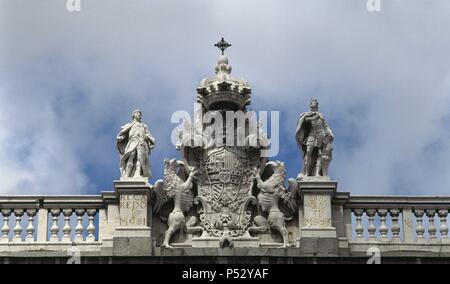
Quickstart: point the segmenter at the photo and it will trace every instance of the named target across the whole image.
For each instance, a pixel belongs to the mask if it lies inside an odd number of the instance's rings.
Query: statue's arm
[[[327,133],[333,137],[334,137],[334,135],[330,127],[329,126],[329,125],[323,116],[322,114],[321,117],[322,121],[323,119],[324,127]]]
[[[304,113],[303,116],[302,114],[304,121],[311,121],[315,119],[316,119],[315,115],[311,115],[311,112],[306,112],[308,113]]]
[[[147,138],[151,143],[153,146],[156,142],[156,139],[150,134],[145,135],[147,136]]]
[[[134,122],[129,122],[131,123],[128,123],[121,127],[121,131],[129,131],[132,127],[134,124]]]
[[[126,135],[126,134],[131,128],[133,124],[132,123],[128,123],[124,125],[123,125],[120,130],[117,136],[118,141],[120,136],[123,140],[123,136]]]
[[[149,130],[147,125],[145,125],[146,133],[146,137],[149,142],[150,140],[151,145],[153,145],[154,146],[156,142],[156,139],[154,138]]]

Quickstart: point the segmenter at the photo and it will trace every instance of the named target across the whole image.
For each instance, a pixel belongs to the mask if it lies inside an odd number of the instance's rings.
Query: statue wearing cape
[[[117,138],[117,146],[120,156],[120,164],[121,178],[140,177],[144,177],[151,178],[151,175],[148,156],[151,149],[154,148],[155,140],[152,136],[147,126],[143,123],[139,120],[135,120],[122,126]]]
[[[295,137],[298,144],[303,153],[303,162],[304,160],[303,168],[300,174],[302,176],[327,176],[327,170],[324,172],[322,163],[324,156],[327,161],[327,165],[331,158],[331,142],[333,139],[333,133],[322,113],[315,111],[310,111],[303,113],[299,117]],[[307,151],[309,146],[313,149],[310,157],[308,165],[304,162],[307,157]],[[317,119],[312,119],[315,115]],[[316,171],[316,167],[320,168]]]

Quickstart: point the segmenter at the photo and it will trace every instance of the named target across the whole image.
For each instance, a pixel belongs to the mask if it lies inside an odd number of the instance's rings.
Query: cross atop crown
[[[229,47],[232,45],[230,44],[224,40],[223,36],[220,41],[213,46],[215,46],[221,50],[222,55],[224,55],[224,51]]]

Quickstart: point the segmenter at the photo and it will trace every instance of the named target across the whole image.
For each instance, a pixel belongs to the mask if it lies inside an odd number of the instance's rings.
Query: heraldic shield
[[[252,189],[254,174],[254,168],[260,159],[251,160],[248,150],[241,147],[219,147],[205,153],[198,181],[198,190],[197,203],[202,203],[202,208],[199,212],[200,221],[202,226],[209,235],[218,237],[226,235],[235,237],[242,236],[248,228],[251,217],[251,211],[247,211],[248,204],[254,200],[251,193]]]

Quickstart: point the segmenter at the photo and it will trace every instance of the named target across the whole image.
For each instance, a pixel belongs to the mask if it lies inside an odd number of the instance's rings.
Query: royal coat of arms
[[[201,203],[201,208],[199,212],[201,224],[205,229],[208,235],[217,237],[225,235],[234,236],[238,236],[243,235],[249,225],[251,214],[247,209],[249,202],[256,200],[251,194],[254,176],[255,176],[254,168],[259,160],[251,159],[249,151],[240,147],[218,147],[204,153],[204,158],[198,177],[198,195],[196,199],[197,203]]]

